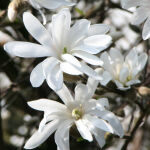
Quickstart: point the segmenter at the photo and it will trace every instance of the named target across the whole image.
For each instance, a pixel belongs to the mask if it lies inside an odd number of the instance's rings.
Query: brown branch
[[[143,120],[149,113],[150,102],[148,106],[147,104],[146,110],[145,108],[144,112],[142,112],[142,113],[137,121],[137,122],[134,127],[129,138],[129,139],[126,140],[121,150],[127,150],[128,144],[132,141],[137,130],[141,124]]]
[[[1,150],[5,150],[4,146],[3,135],[2,123],[1,110],[1,104],[0,107],[0,148]],[[1,98],[0,101],[1,103]],[[0,94],[1,94],[1,93],[0,92]]]

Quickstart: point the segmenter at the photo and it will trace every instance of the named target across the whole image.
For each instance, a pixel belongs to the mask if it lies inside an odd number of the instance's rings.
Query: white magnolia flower
[[[146,40],[149,38],[150,38],[150,0],[121,0],[122,6],[123,8],[127,9],[131,7],[137,7],[137,9],[135,13],[134,14],[134,18],[135,18],[133,22],[133,24],[138,25],[144,22],[145,22],[144,25],[142,35],[143,39]]]
[[[108,47],[111,42],[111,37],[105,34],[109,30],[108,26],[101,24],[90,25],[89,21],[85,19],[78,20],[71,28],[71,16],[69,11],[67,8],[62,10],[57,14],[52,16],[52,21],[47,31],[43,26],[33,15],[27,12],[23,14],[23,19],[25,26],[28,31],[40,44],[36,44],[27,42],[16,41],[5,44],[4,48],[7,52],[16,56],[24,57],[28,58],[43,57],[49,57],[37,65],[33,70],[30,77],[30,80],[33,87],[39,87],[43,82],[45,78],[47,82],[52,89],[57,90],[61,89],[63,82],[63,72],[73,75],[80,75],[84,73],[91,77],[100,78],[100,76],[91,68],[84,63],[78,61],[77,57],[92,65],[102,65],[102,62],[97,56],[93,55],[98,53]]]
[[[55,133],[55,141],[59,150],[69,150],[69,131],[71,126],[75,124],[82,138],[87,140],[91,142],[94,136],[97,141],[102,148],[106,142],[104,138],[105,132],[109,132],[118,135],[122,137],[124,133],[120,122],[114,114],[105,108],[109,106],[108,101],[105,97],[97,100],[92,99],[93,94],[99,82],[89,78],[87,85],[82,84],[78,84],[75,89],[75,97],[74,99],[65,85],[63,85],[63,88],[59,91],[56,92],[65,104],[60,103],[52,100],[45,99],[41,99],[34,101],[28,102],[28,105],[34,109],[41,111],[44,111],[44,117],[39,126],[39,130],[34,133],[25,145],[24,149],[32,149],[38,146],[44,142],[54,131]]]
[[[70,2],[67,0],[29,0],[30,3],[34,8],[39,9],[42,7],[49,9],[56,9],[62,6],[72,6],[76,4],[72,2]]]
[[[118,88],[123,90],[128,89],[129,89],[131,85],[135,84],[140,83],[139,76],[139,74],[143,69],[147,61],[148,56],[147,55],[147,54],[143,52],[140,54],[139,55],[135,49],[134,49],[130,51],[126,57],[125,57],[121,54],[119,50],[112,48],[109,53],[105,52],[101,55],[101,61],[102,59],[104,63],[103,68],[104,66],[103,79],[104,80],[100,81],[102,85],[106,85],[108,82],[112,80],[116,84]]]

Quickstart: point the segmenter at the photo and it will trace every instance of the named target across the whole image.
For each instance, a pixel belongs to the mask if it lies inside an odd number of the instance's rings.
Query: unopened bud
[[[13,22],[16,18],[17,14],[17,10],[13,5],[9,5],[8,10],[8,17],[11,22]],[[11,2],[10,4],[12,4]]]
[[[139,94],[143,96],[147,96],[150,95],[150,88],[143,86],[139,87],[138,90]]]
[[[16,18],[19,12],[22,8],[22,5],[23,7],[26,1],[27,3],[27,0],[12,0],[9,5],[8,8],[8,18],[11,22],[15,21]]]

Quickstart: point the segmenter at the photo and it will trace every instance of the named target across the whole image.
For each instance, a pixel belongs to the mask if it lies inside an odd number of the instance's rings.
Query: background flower
[[[134,49],[129,52],[125,58],[122,54],[121,54],[119,50],[112,48],[109,53],[105,52],[101,55],[101,60],[103,60],[104,64],[103,81],[102,79],[101,84],[105,85],[110,81],[112,80],[117,86],[118,88],[123,90],[126,89],[130,88],[131,85],[135,84],[140,83],[139,76],[139,74],[143,69],[146,64],[147,60],[148,57],[146,53],[144,53],[138,54],[136,50]]]

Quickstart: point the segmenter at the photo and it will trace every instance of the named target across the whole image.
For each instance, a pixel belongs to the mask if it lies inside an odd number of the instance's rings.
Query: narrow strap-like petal
[[[16,56],[28,58],[41,57],[52,56],[56,56],[56,55],[53,50],[49,49],[48,48],[41,45],[28,42],[12,41],[13,42],[9,42],[4,45],[4,49],[9,53]]]
[[[45,78],[43,72],[42,63],[39,63],[32,71],[30,75],[30,81],[33,87],[38,87],[44,82]]]
[[[82,59],[87,63],[92,64],[90,65],[95,65],[102,66],[103,64],[104,63],[100,60],[101,59],[96,56],[84,51],[75,51],[74,50],[73,55]]]
[[[55,141],[57,145],[57,147],[58,147],[62,150],[70,150],[69,143],[69,132],[71,125],[72,127],[73,120],[66,120],[62,122],[59,126],[55,134]]]
[[[23,15],[23,21],[26,28],[31,35],[40,43],[45,46],[50,47],[52,48],[50,49],[53,49],[52,46],[53,48],[52,44],[53,46],[52,41],[52,39],[49,33],[46,29],[39,21],[39,20],[30,13],[29,12],[25,12]]]
[[[58,102],[52,100],[46,99],[41,99],[37,100],[28,102],[28,105],[34,109],[41,111],[44,111],[47,115],[47,113],[51,113],[59,111],[63,111],[62,112],[66,110],[66,106]]]
[[[57,128],[60,122],[58,121],[60,120],[55,120],[51,122],[46,125],[42,132],[36,131],[30,138],[26,143],[24,147],[26,149],[33,149],[37,147],[43,143]]]

